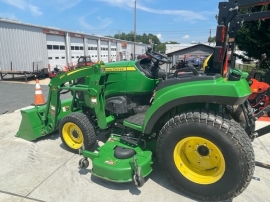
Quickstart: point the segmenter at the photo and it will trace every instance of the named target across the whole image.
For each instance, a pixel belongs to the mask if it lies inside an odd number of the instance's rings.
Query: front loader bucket
[[[45,131],[43,131],[44,126],[44,122],[41,120],[41,116],[38,113],[44,112],[46,108],[46,105],[41,105],[43,106],[36,106],[36,107],[24,110],[21,110],[22,119],[21,122],[19,130],[15,136],[27,140],[31,141],[36,139],[44,135],[45,135]]]

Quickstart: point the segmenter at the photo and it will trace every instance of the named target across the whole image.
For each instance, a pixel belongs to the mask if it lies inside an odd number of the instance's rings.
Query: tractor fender
[[[144,134],[151,134],[153,129],[157,122],[161,117],[163,115],[171,109],[178,106],[186,104],[199,103],[213,103],[225,105],[238,105],[244,103],[247,99],[251,92],[249,86],[245,80],[236,81],[232,81],[228,82],[227,80],[221,78],[219,79],[207,80],[203,81],[187,82],[181,82],[177,84],[158,89],[155,93],[154,101],[151,106],[148,110],[146,114],[142,130]]]
[[[144,134],[151,134],[152,132],[152,130],[157,122],[161,117],[161,116],[167,112],[171,109],[180,105],[186,104],[199,103],[212,103],[227,104],[225,103],[224,102],[224,97],[220,96],[210,96],[204,95],[206,96],[193,96],[180,98],[170,101],[167,103],[163,105],[154,112],[148,121],[144,128]],[[242,99],[237,101],[233,98],[227,98],[227,101],[231,103],[243,103],[246,98],[242,100]]]

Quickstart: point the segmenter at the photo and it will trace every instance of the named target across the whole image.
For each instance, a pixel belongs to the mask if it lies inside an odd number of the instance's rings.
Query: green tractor
[[[29,140],[34,140],[58,130],[64,145],[71,151],[79,152],[83,157],[79,162],[80,168],[85,168],[89,166],[89,158],[92,162],[91,175],[110,181],[119,183],[134,182],[136,186],[141,187],[145,182],[145,177],[151,173],[153,164],[156,159],[167,178],[182,192],[196,199],[209,201],[224,200],[236,197],[245,190],[252,178],[255,166],[254,161],[254,152],[251,142],[255,137],[255,119],[252,115],[247,99],[251,92],[247,80],[242,78],[241,73],[233,74],[228,71],[227,62],[227,48],[226,37],[227,23],[219,23],[217,30],[217,45],[215,49],[211,71],[203,73],[192,68],[182,69],[187,74],[169,74],[161,70],[160,64],[170,63],[167,57],[161,54],[154,52],[149,48],[146,53],[147,57],[134,61],[126,61],[80,67],[69,72],[57,75],[49,84],[50,88],[47,104],[21,111],[22,121],[17,136]],[[220,2],[220,19],[224,20],[224,13],[237,12],[236,6],[242,6],[241,1],[235,2]],[[97,136],[103,132],[107,131],[107,140],[102,146],[97,146]],[[60,100],[60,94],[71,91],[72,99]]]
[[[251,138],[239,124],[230,118],[230,114],[226,113],[228,106],[240,105],[246,110],[246,100],[250,93],[249,86],[245,80],[230,81],[219,74],[203,75],[193,69],[193,75],[187,74],[183,77],[167,76],[173,78],[164,79],[166,75],[159,67],[159,63],[168,62],[166,58],[158,59],[154,58],[152,52],[148,52],[149,58],[136,61],[128,61],[82,67],[64,74],[58,75],[51,80],[49,97],[46,105],[39,106],[21,111],[22,121],[17,136],[29,140],[34,140],[40,137],[51,133],[58,129],[63,142],[70,151],[79,151],[83,156],[79,163],[81,168],[86,168],[89,164],[88,158],[92,160],[92,174],[103,179],[115,182],[133,182],[140,188],[144,183],[144,178],[151,173],[153,162],[157,159],[162,169],[171,182],[177,186],[181,191],[198,199],[210,200],[231,198],[241,193],[251,180],[254,168],[254,155],[251,143]],[[104,130],[108,131],[110,135],[104,145],[98,148],[98,153],[91,150],[97,143],[97,135]],[[60,94],[67,91],[72,91],[72,99],[60,101]]]

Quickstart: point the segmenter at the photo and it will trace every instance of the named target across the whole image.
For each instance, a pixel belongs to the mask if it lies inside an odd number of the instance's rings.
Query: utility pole
[[[209,46],[211,44],[210,39],[211,41],[211,28],[209,32],[210,34],[209,40],[210,38],[209,42]]]
[[[134,50],[133,57],[135,61],[135,57],[136,45],[136,0],[135,0],[134,9]]]

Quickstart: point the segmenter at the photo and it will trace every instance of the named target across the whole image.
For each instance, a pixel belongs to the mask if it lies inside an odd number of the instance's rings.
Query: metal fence
[[[239,69],[243,71],[250,72],[255,65],[256,64],[235,64],[235,68]]]

